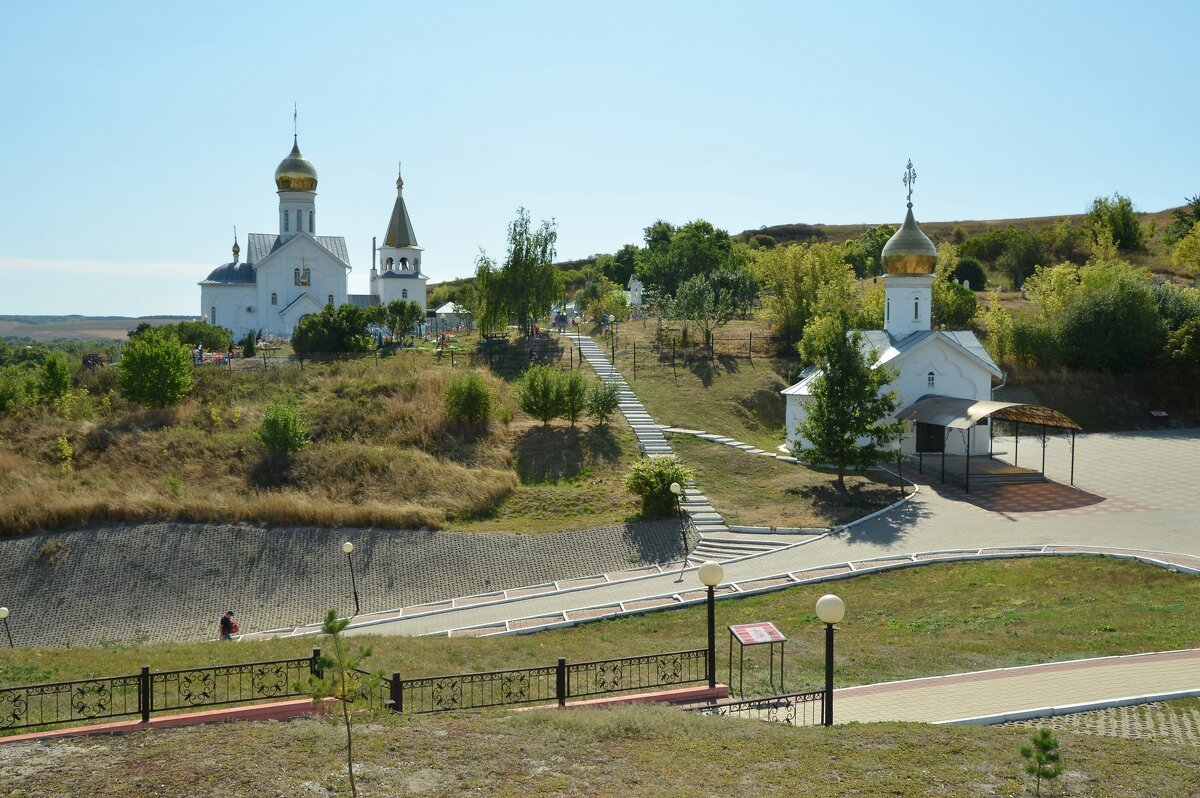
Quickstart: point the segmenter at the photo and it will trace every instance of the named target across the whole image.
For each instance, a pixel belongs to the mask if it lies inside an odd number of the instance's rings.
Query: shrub
[[[600,382],[594,382],[588,394],[588,413],[594,418],[598,425],[603,426],[616,412],[618,408],[618,389],[615,384]]]
[[[986,289],[986,274],[978,259],[968,256],[961,256],[952,276],[955,281],[961,282],[965,280],[969,288],[976,291],[980,291]]]
[[[251,330],[247,335],[243,343],[242,355],[246,358],[253,358],[256,354],[256,338],[255,333]]]
[[[39,394],[48,402],[55,402],[61,399],[71,388],[71,376],[67,365],[62,355],[54,351],[47,358],[43,365],[38,387]]]
[[[561,416],[568,421],[573,427],[585,411],[588,402],[589,392],[588,382],[581,371],[573,370],[561,375],[562,387]]]
[[[10,366],[0,370],[0,413],[13,414],[28,406],[30,402],[30,382],[28,374],[18,366]]]
[[[175,404],[191,391],[193,386],[192,369],[187,350],[172,337],[152,329],[131,338],[124,350],[119,366],[118,384],[121,395],[129,401],[149,406],[164,406]]]
[[[295,352],[300,355],[320,353],[355,353],[366,352],[371,348],[372,340],[368,330],[369,317],[365,310],[348,303],[335,308],[331,305],[326,305],[319,314],[310,315],[302,319],[293,334],[292,343]]]
[[[564,386],[564,376],[558,368],[547,365],[538,365],[530,368],[523,377],[519,388],[518,405],[524,412],[548,425],[550,421],[562,414]]]
[[[492,401],[492,393],[484,379],[475,371],[452,377],[445,390],[444,401],[446,416],[450,421],[477,424],[485,423],[491,415]]]
[[[307,427],[291,403],[284,401],[276,401],[267,406],[262,422],[256,431],[255,436],[272,454],[289,456],[298,452],[310,443]]]
[[[632,468],[624,481],[624,487],[641,498],[643,518],[669,517],[676,512],[676,499],[669,486],[675,482],[684,485],[695,475],[674,457],[660,457],[658,458],[642,458]]]

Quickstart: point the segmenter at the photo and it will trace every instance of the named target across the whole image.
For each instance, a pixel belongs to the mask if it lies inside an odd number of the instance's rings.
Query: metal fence
[[[319,675],[320,648],[314,648],[312,657],[153,672],[144,666],[139,674],[0,688],[0,732],[135,717],[147,723],[152,714],[273,700],[305,695],[298,688],[306,683],[310,675]],[[568,699],[706,682],[709,666],[706,648],[575,663],[559,658],[557,665],[405,679],[398,673],[386,675],[359,670],[359,700],[372,707],[411,714],[551,702],[563,705]]]
[[[315,648],[312,657],[155,672],[144,666],[138,674],[0,688],[0,731],[4,731],[134,717],[147,722],[153,713],[168,713],[199,708],[273,700],[301,695],[295,688],[306,681],[310,674],[320,672],[314,668],[321,651]]]
[[[798,726],[815,726],[822,725],[824,705],[824,691],[815,691],[756,698],[706,706],[692,707],[685,710],[712,716],[728,716],[783,723]]]

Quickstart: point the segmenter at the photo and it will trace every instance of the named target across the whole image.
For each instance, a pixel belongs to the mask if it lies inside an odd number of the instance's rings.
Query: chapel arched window
[[[315,233],[315,211],[311,210],[309,212],[309,233]]]
[[[927,387],[931,389],[935,387],[935,373],[931,371],[927,375]]]
[[[277,305],[278,303],[278,297],[277,293],[272,293],[271,296],[271,305]]]
[[[290,211],[286,210],[285,209],[283,219],[283,228],[284,232],[288,232],[290,229]]]
[[[294,270],[294,285],[298,286],[301,285],[301,273],[299,267]]]
[[[914,299],[914,315],[913,317],[914,321],[918,321],[920,318],[919,301],[919,297]]]

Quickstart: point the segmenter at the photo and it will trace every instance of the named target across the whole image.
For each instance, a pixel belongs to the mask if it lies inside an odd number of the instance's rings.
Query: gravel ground
[[[1160,743],[1200,746],[1200,699],[1165,703],[1160,702],[1124,707],[1115,707],[1096,711],[1014,722],[1006,725],[1019,728],[1065,730],[1080,733],[1122,738],[1148,740]]]
[[[347,528],[267,528],[250,525],[154,523],[109,526],[0,540],[0,603],[12,609],[11,630],[17,646],[95,645],[107,641],[179,641],[215,638],[219,616],[233,608],[244,632],[319,620],[330,607],[345,613],[353,609],[350,575],[340,543],[351,539],[363,613],[627,568],[634,563],[664,562],[681,556],[677,521],[669,520],[536,536]]]

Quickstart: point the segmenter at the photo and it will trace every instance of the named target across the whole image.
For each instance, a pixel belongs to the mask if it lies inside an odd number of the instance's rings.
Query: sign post
[[[754,622],[756,623],[736,624],[728,626],[730,634],[728,673],[727,682],[732,686],[733,645],[735,641],[739,644],[739,695],[745,696],[743,687],[744,675],[744,657],[746,646],[769,645],[770,669],[770,684],[773,689],[775,685],[774,667],[776,643],[779,651],[779,692],[784,693],[784,645],[786,638],[772,622]]]

